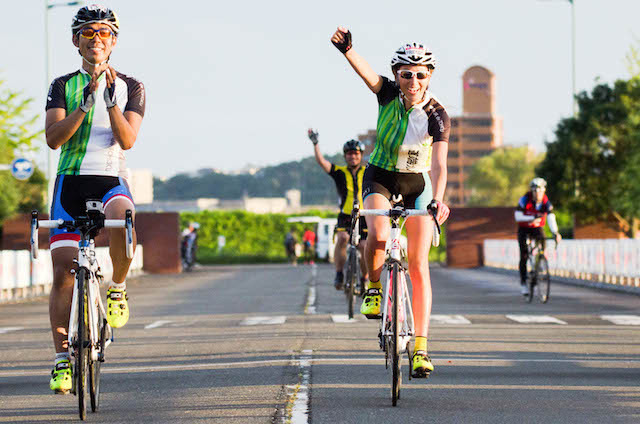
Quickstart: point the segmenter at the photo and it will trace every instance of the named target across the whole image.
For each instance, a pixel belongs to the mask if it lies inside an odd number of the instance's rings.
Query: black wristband
[[[338,42],[338,43],[331,41],[334,45],[341,53],[345,54],[347,51],[351,49],[352,45],[352,39],[351,32],[349,30],[345,35],[344,33],[345,39],[343,42]]]

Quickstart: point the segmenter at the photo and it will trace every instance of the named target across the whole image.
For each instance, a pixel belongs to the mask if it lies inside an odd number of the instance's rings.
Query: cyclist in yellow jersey
[[[106,219],[124,219],[126,209],[134,211],[133,199],[126,180],[127,172],[124,152],[134,146],[145,110],[145,95],[142,83],[115,70],[108,62],[116,43],[120,27],[118,18],[112,10],[100,5],[91,5],[80,8],[71,23],[72,41],[81,57],[81,69],[55,79],[52,83],[47,97],[45,131],[47,144],[52,149],[61,151],[51,209],[51,218],[68,220],[86,214],[86,199],[101,199]],[[53,264],[53,283],[49,301],[50,320],[56,356],[49,387],[56,393],[66,393],[72,388],[67,336],[74,279],[70,271],[78,254],[79,232],[70,232],[65,229],[55,229],[50,232],[50,246]],[[113,275],[107,294],[107,320],[113,328],[123,327],[129,318],[125,279],[131,262],[126,256],[124,230],[110,230],[110,254],[113,264]]]
[[[436,219],[442,224],[451,212],[443,200],[447,178],[447,157],[450,120],[443,106],[428,88],[435,66],[434,54],[422,43],[406,43],[394,53],[391,62],[393,80],[379,75],[352,47],[352,36],[349,30],[340,26],[331,37],[331,41],[378,99],[379,108],[375,147],[370,157],[363,184],[364,209],[389,209],[392,196],[402,195],[405,208],[425,209],[429,204],[438,208]],[[408,241],[407,252],[413,292],[412,304],[415,317],[416,340],[412,360],[412,376],[425,378],[434,369],[427,352],[427,335],[432,302],[432,295],[428,261],[430,242],[433,235],[432,217],[421,216],[408,218],[405,225]],[[380,315],[382,292],[380,278],[385,256],[385,244],[391,228],[387,217],[367,217],[368,235],[365,257],[368,265],[370,282],[360,311],[371,319]]]
[[[354,200],[358,200],[358,204],[362,207],[362,183],[364,172],[364,167],[362,163],[363,144],[356,140],[350,140],[344,143],[343,150],[346,166],[337,165],[326,160],[320,151],[318,143],[318,133],[309,128],[308,135],[314,146],[314,153],[316,160],[322,169],[334,180],[340,199],[340,210],[336,229],[337,237],[334,253],[334,260],[336,271],[334,286],[337,290],[342,290],[344,282],[344,275],[343,271],[346,260],[346,249],[349,239],[349,233],[351,226],[351,212]],[[359,247],[362,255],[364,255],[364,242],[367,236],[366,223],[361,219],[359,228],[361,240]],[[362,260],[361,267],[363,279],[367,278],[366,264]]]

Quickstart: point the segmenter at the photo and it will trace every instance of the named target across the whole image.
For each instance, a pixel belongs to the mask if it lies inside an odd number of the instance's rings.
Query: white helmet
[[[426,46],[421,43],[414,42],[412,43],[407,43],[396,50],[391,60],[391,66],[392,68],[398,65],[425,65],[434,68],[436,63],[435,58],[431,50]]]
[[[530,186],[531,189],[538,188],[546,189],[547,182],[542,178],[538,177],[536,177],[531,181]]]
[[[198,229],[200,228],[200,224],[197,222],[192,222],[191,221],[190,226],[197,230]]]

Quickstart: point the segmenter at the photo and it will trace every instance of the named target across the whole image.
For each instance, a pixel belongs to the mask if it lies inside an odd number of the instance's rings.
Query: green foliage
[[[543,158],[542,154],[537,155],[527,147],[505,147],[497,149],[491,154],[480,159],[474,164],[465,185],[471,189],[471,196],[468,202],[468,206],[511,206],[516,205],[519,198],[528,191],[529,184],[535,175],[535,168]]]
[[[24,116],[32,99],[23,99],[20,93],[13,92],[3,87],[6,81],[0,80],[0,163],[7,164],[16,158],[16,153],[24,153],[35,150],[34,142],[43,131],[34,131],[30,128],[36,123],[37,115],[29,119]],[[43,174],[37,170],[27,182],[17,181],[8,171],[0,172],[0,222],[9,217],[18,211],[23,211],[31,205],[41,207],[43,203],[42,199],[46,184]]]
[[[582,92],[578,95],[579,113],[577,117],[563,119],[556,128],[554,141],[547,143],[547,155],[536,171],[547,180],[549,196],[561,207],[566,209],[584,222],[603,221],[612,213],[628,223],[636,221],[640,216],[638,179],[640,172],[640,77],[634,77],[628,81],[619,80],[611,85],[603,84],[595,86],[591,93]]]
[[[179,174],[165,181],[154,179],[154,195],[157,200],[184,200],[200,198],[237,199],[245,195],[253,197],[283,197],[286,191],[292,189],[300,189],[302,196],[302,204],[336,204],[337,195],[334,182],[318,165],[314,157],[308,157],[298,161],[289,162],[263,168],[253,175],[248,173],[237,175],[222,174],[212,170],[201,170],[194,176]],[[342,152],[331,156],[325,156],[331,163],[344,164]]]

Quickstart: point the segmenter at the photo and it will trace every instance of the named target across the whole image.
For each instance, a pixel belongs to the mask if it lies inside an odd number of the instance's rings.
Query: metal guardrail
[[[612,285],[640,288],[640,240],[632,239],[585,239],[581,240],[563,240],[556,247],[554,242],[547,242],[546,253],[548,259],[551,274],[562,277],[589,280]],[[484,265],[491,267],[517,270],[519,261],[519,249],[517,240],[493,240],[484,240]]]
[[[26,250],[21,251],[7,250],[0,251],[0,302],[14,300],[49,293],[53,280],[53,271],[50,250],[39,249],[38,260],[30,261],[30,252]],[[112,265],[108,247],[96,247],[96,253],[105,281],[109,281],[113,273]],[[143,250],[142,245],[137,245],[129,271],[129,275],[134,275],[142,272],[143,264]]]

